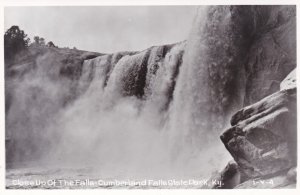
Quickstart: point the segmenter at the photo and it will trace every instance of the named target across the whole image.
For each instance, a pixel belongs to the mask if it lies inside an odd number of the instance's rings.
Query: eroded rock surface
[[[262,182],[247,181],[244,185],[240,185],[239,188],[268,188],[272,187],[289,186],[296,180],[287,178],[296,178],[292,168],[296,166],[297,162],[297,148],[296,107],[296,86],[291,86],[289,81],[295,81],[295,74],[290,74],[281,84],[281,90],[267,97],[252,105],[246,107],[240,110],[232,117],[231,122],[232,127],[228,129],[221,135],[221,139],[225,146],[239,166],[238,171],[244,176],[244,181],[256,178],[274,178],[273,184],[266,185]]]
[[[296,11],[295,6],[277,6],[254,6],[255,17],[254,18],[254,32],[253,41],[249,49],[245,66],[246,70],[245,71],[246,81],[244,105],[245,106],[252,104],[267,96],[280,90],[280,83],[286,76],[290,72],[295,68],[296,64]]]

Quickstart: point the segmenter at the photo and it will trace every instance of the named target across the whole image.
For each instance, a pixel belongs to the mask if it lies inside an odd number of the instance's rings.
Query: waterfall
[[[170,128],[173,132],[173,139],[177,139],[182,141],[176,143],[176,151],[184,148],[190,150],[183,153],[194,151],[198,155],[201,150],[206,149],[217,143],[216,138],[222,129],[225,127],[233,108],[242,107],[243,73],[243,61],[242,57],[246,49],[245,46],[246,38],[243,32],[243,22],[236,18],[234,14],[239,11],[237,7],[236,11],[229,6],[221,6],[205,7],[199,8],[194,27],[189,37],[183,60],[183,66],[181,67],[174,94],[174,100],[170,112]],[[190,143],[191,147],[187,147]]]
[[[40,160],[58,166],[93,166],[102,177],[129,178],[146,177],[169,178],[200,178],[207,177],[212,172],[221,168],[228,159],[219,148],[218,134],[224,128],[233,109],[242,106],[244,78],[243,59],[250,37],[248,30],[249,11],[243,12],[240,7],[224,6],[204,6],[198,10],[191,33],[187,41],[169,45],[155,46],[140,52],[123,52],[103,55],[84,61],[81,66],[80,76],[76,82],[59,74],[60,70],[64,65],[54,56],[45,55],[37,59],[36,67],[12,81],[12,102],[6,119],[7,133],[16,144],[13,148],[16,154],[12,161],[21,161],[31,159]],[[71,93],[75,93],[75,98],[66,105],[65,100]],[[29,154],[24,153],[24,148],[30,145],[31,149]],[[76,92],[69,90],[76,83]]]
[[[78,88],[80,95],[75,101],[57,114],[55,125],[49,127],[52,132],[56,132],[57,138],[53,143],[57,146],[48,153],[47,161],[54,161],[53,164],[77,164],[101,167],[101,171],[107,171],[109,175],[117,177],[136,177],[155,176],[160,177],[159,173],[174,174],[170,170],[171,164],[170,149],[166,143],[169,133],[162,130],[162,126],[174,87],[185,45],[185,41],[178,44],[153,47],[138,53],[132,53],[124,55],[112,65],[109,55],[100,56],[94,59],[84,61],[81,75],[79,79]],[[104,81],[109,77],[106,86]]]

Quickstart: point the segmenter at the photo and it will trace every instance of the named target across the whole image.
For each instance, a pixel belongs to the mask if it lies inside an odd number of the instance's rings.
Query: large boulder
[[[242,178],[242,176],[239,170],[239,167],[237,163],[233,161],[230,161],[226,166],[220,173],[216,174],[217,175],[210,180],[213,181],[217,181],[219,182],[215,182],[211,189],[230,189],[234,188],[237,184],[239,184]]]
[[[296,166],[297,162],[297,139],[296,116],[296,87],[286,83],[295,82],[295,77],[291,73],[281,84],[281,90],[267,97],[252,105],[246,107],[240,110],[232,117],[231,122],[232,127],[228,129],[221,135],[221,139],[225,146],[239,166],[239,170],[244,177],[245,182],[247,179],[260,178],[276,177],[280,187],[280,181],[291,181],[286,179],[288,170]]]

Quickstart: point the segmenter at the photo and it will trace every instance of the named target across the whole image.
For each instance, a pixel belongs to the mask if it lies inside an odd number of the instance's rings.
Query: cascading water
[[[113,70],[110,75],[106,74],[109,66],[112,66],[105,56],[101,56],[95,59],[89,60],[84,62],[82,77],[78,82],[86,86],[90,82],[86,91],[78,99],[65,109],[58,114],[58,125],[53,126],[51,131],[56,131],[61,137],[54,141],[57,147],[51,153],[49,157],[59,157],[59,162],[52,162],[54,163],[71,164],[91,166],[106,173],[105,177],[115,177],[119,178],[128,177],[132,179],[142,177],[166,177],[166,174],[176,176],[170,169],[171,165],[170,158],[170,149],[166,143],[168,139],[168,131],[164,131],[161,124],[166,114],[166,106],[170,97],[170,89],[174,88],[176,75],[178,72],[185,43],[168,46],[167,51],[162,53],[160,48],[154,47],[136,54],[128,55],[121,58],[114,66]],[[147,71],[147,65],[159,65],[156,71]],[[144,89],[146,85],[151,89],[151,93],[148,91],[146,96]],[[110,76],[106,86],[104,88],[104,81],[107,76]],[[99,73],[90,80],[91,72]],[[160,174],[165,171],[164,175]]]
[[[244,35],[247,17],[241,17],[240,7],[234,8],[230,6],[212,6],[199,9],[188,41],[170,45],[153,47],[140,52],[124,52],[101,56],[83,62],[81,73],[76,90],[77,97],[71,102],[65,105],[64,100],[68,95],[70,86],[74,81],[59,76],[59,63],[46,54],[46,59],[37,59],[36,68],[27,72],[21,77],[7,83],[7,90],[14,91],[11,105],[6,118],[7,135],[15,140],[13,162],[33,160],[45,166],[45,162],[55,167],[92,167],[95,177],[108,178],[168,178],[200,178],[209,177],[212,172],[219,169],[228,161],[229,155],[222,154],[223,148],[219,151],[220,140],[216,137],[225,126],[232,109],[242,105],[243,81],[242,57],[246,49],[245,45],[248,39]],[[29,147],[28,142],[32,146],[29,150],[23,147]]]
[[[215,146],[220,144],[216,138],[222,129],[227,126],[226,122],[229,120],[232,110],[242,106],[243,100],[243,88],[244,84],[243,65],[243,57],[246,50],[247,37],[245,35],[245,24],[249,25],[249,23],[245,23],[244,18],[241,19],[236,17],[237,13],[241,12],[240,7],[234,8],[230,6],[217,6],[215,7],[203,7],[198,10],[198,16],[196,17],[195,26],[192,30],[183,59],[183,65],[180,69],[180,73],[176,85],[174,93],[174,98],[170,112],[170,117],[169,128],[173,131],[172,135],[174,140],[178,140],[175,144],[175,155],[184,155],[187,159],[186,155],[192,153],[198,156],[201,152],[213,147],[218,151]],[[246,14],[248,10],[244,9],[242,14]],[[243,15],[239,13],[239,16]]]

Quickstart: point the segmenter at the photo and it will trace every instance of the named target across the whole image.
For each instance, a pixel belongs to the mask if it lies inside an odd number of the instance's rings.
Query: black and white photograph
[[[297,93],[296,89],[297,41],[296,4],[210,5],[86,5],[4,6],[3,51],[4,88],[3,101],[4,129],[3,146],[5,191],[16,190],[83,189],[130,190],[152,190],[197,189],[200,194],[202,190],[243,189],[297,189]]]

